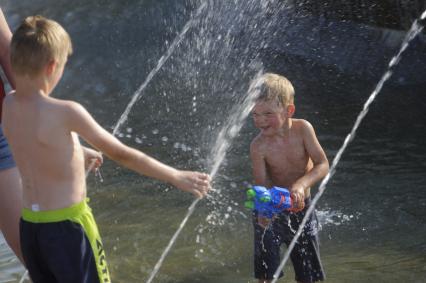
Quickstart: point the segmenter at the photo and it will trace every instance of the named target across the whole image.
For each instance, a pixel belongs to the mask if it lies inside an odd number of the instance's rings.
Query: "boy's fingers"
[[[194,190],[194,195],[198,198],[202,199],[203,198],[203,194],[199,191],[198,190]]]
[[[203,193],[202,186],[198,185],[198,181],[195,181],[192,186],[192,193],[198,198],[203,198]]]
[[[208,190],[208,186],[205,184],[200,184],[202,185],[198,185],[197,187],[199,191],[203,197],[207,195]]]

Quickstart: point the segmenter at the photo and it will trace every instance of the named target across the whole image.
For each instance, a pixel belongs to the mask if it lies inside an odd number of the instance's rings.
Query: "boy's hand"
[[[207,195],[207,192],[211,189],[210,180],[210,176],[207,174],[198,172],[188,171],[178,171],[179,175],[176,182],[172,184],[183,191],[190,192],[198,198],[202,198]]]
[[[103,162],[103,158],[101,153],[92,149],[85,147],[83,147],[84,156],[85,160],[85,167],[86,169],[94,163],[91,169],[93,172],[101,166]]]
[[[303,209],[305,205],[305,201],[304,203],[305,197],[305,191],[304,187],[300,185],[294,184],[291,188],[290,190],[293,201],[296,205],[298,211]]]

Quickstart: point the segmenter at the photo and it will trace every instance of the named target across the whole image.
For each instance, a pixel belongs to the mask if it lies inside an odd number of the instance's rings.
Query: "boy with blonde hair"
[[[267,73],[263,75],[260,93],[256,100],[252,113],[255,126],[261,131],[251,143],[250,152],[254,180],[255,184],[267,187],[277,186],[289,189],[293,199],[300,211],[296,212],[285,211],[271,220],[258,216],[255,210],[253,222],[255,233],[254,243],[255,247],[254,261],[255,267],[255,277],[259,279],[259,283],[270,282],[280,263],[280,247],[283,242],[289,245],[310,204],[310,188],[327,174],[329,168],[328,161],[311,124],[305,120],[292,118],[295,111],[294,98],[294,89],[289,80],[276,74]],[[295,272],[296,281],[306,283],[325,279],[319,255],[318,232],[318,224],[315,213],[309,219],[299,240],[291,254],[291,258]]]
[[[24,206],[20,225],[23,256],[33,282],[71,282],[111,282],[99,233],[86,199],[85,164],[85,157],[95,158],[99,164],[103,160],[100,154],[82,147],[77,137],[80,136],[94,147],[115,161],[141,174],[167,182],[198,197],[204,197],[210,187],[208,175],[196,172],[177,170],[154,159],[135,149],[126,146],[100,126],[81,105],[75,102],[56,99],[49,96],[61,77],[68,57],[73,50],[69,35],[57,22],[38,16],[25,18],[13,35],[11,46],[11,62],[16,81],[16,90],[5,98],[3,116],[4,130],[22,177]]]

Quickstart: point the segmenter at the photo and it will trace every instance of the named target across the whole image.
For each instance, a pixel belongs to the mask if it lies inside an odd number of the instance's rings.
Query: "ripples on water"
[[[423,86],[405,86],[387,85],[372,107],[319,204],[319,215],[323,228],[320,235],[322,256],[329,282],[426,282],[426,241],[426,196],[425,191],[426,171],[426,102]],[[282,6],[249,5],[254,1],[233,1],[234,7],[222,1],[209,1],[210,10],[188,34],[147,88],[143,98],[136,104],[119,136],[121,140],[153,155],[167,163],[184,168],[207,170],[210,161],[207,157],[232,108],[246,91],[250,80],[257,71],[248,64],[256,55],[257,47],[273,37],[274,6],[277,12]],[[115,124],[132,95],[190,17],[190,11],[199,1],[125,1],[106,3],[100,1],[6,1],[6,14],[14,26],[27,14],[40,13],[58,20],[68,29],[74,41],[75,53],[70,59],[63,79],[56,91],[56,96],[74,99],[84,104],[101,124],[108,128]],[[202,201],[169,255],[154,282],[193,282],[220,283],[252,282],[252,233],[250,212],[243,208],[245,186],[252,181],[247,146],[257,132],[249,120],[234,141],[219,171],[215,185],[223,193],[215,204],[206,199]],[[103,184],[89,176],[89,197],[104,240],[114,282],[144,282],[192,201],[191,197],[183,194],[168,186],[139,176],[106,161],[103,167]],[[296,87],[296,116],[305,118],[313,124],[329,159],[333,158],[376,82],[344,74],[332,67],[323,67],[297,56],[274,54],[274,58],[262,57],[265,69],[287,75]],[[23,271],[10,252],[0,240],[0,282]],[[297,25],[297,17],[288,22],[282,16],[281,25]],[[286,267],[287,281],[293,278],[291,267]],[[399,64],[404,67],[404,57]]]

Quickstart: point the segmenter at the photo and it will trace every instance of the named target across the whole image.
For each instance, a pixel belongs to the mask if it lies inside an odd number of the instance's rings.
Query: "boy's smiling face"
[[[287,114],[284,107],[278,104],[274,101],[258,101],[255,105],[252,111],[255,127],[261,130],[261,134],[267,136],[272,136],[281,133],[287,118]]]

